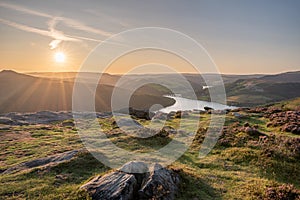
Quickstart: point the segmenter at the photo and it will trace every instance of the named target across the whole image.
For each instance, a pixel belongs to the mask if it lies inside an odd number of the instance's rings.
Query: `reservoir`
[[[233,106],[229,106],[213,102],[204,101],[198,100],[194,100],[176,96],[165,96],[173,99],[177,102],[171,106],[160,109],[159,111],[166,113],[168,113],[172,111],[177,111],[196,110],[204,110],[204,107],[209,107],[215,109],[213,110],[217,110],[234,109],[238,107]]]

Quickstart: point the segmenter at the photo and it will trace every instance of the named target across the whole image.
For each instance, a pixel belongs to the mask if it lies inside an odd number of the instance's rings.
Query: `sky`
[[[0,0],[0,70],[9,69],[24,72],[71,71],[78,71],[92,50],[100,43],[121,32],[136,28],[149,27],[158,27],[170,29],[180,32],[190,37],[202,45],[216,65],[220,73],[229,74],[255,74],[259,73],[270,74],[300,70],[300,0],[211,0],[179,1],[173,0],[155,1],[108,1],[88,0],[84,1],[74,0],[70,1],[52,0],[28,0],[24,1],[8,0]],[[191,66],[170,54],[151,51],[129,53],[127,58],[114,61],[115,65],[107,68],[106,73],[125,73],[137,63],[146,64],[153,61],[169,65],[182,72],[194,72]],[[57,60],[57,52],[62,52],[65,57],[63,61]],[[173,41],[179,47],[185,47],[182,40]],[[119,48],[123,41],[115,41],[115,48]],[[154,70],[150,67],[143,72],[150,73]],[[95,67],[101,62],[95,61]]]

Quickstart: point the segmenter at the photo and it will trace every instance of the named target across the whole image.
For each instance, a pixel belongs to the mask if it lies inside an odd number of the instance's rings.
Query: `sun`
[[[55,61],[59,63],[61,63],[65,62],[65,54],[62,52],[56,52],[54,56]]]

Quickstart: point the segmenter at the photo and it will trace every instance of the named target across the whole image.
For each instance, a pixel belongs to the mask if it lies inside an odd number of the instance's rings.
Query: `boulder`
[[[119,170],[120,171],[125,172],[123,173],[138,174],[142,174],[148,172],[149,169],[148,168],[147,164],[143,162],[135,161],[131,161],[127,163],[122,166]]]
[[[140,187],[145,177],[148,173],[149,169],[147,164],[143,162],[135,161],[130,161],[122,166],[122,167],[118,170],[125,173],[132,174],[134,175],[137,181],[138,186]]]
[[[79,188],[85,190],[92,196],[92,199],[97,200],[128,200],[133,199],[135,190],[136,190],[137,184],[137,180],[136,180],[134,175],[125,173],[123,172],[117,171],[106,175],[102,177],[98,176],[90,181],[84,185]]]
[[[171,170],[164,168],[158,164],[154,164],[154,166],[149,168],[147,164],[143,162],[131,161],[122,166],[119,170],[110,173],[102,177],[98,176],[79,188],[88,192],[94,200],[122,200],[145,199],[152,199],[171,200],[175,199],[175,195],[178,190],[180,179],[178,174]]]
[[[158,164],[155,164],[148,177],[145,178],[141,188],[139,191],[139,199],[156,199],[167,200],[171,200],[175,199],[175,195],[178,189],[179,181],[180,183],[179,175],[170,170],[167,169]]]

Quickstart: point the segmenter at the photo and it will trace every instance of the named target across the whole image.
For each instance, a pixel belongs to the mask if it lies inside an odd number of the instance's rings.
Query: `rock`
[[[12,119],[7,117],[0,117],[0,124],[10,125],[14,125],[12,124],[14,123]]]
[[[174,111],[172,111],[168,113],[167,116],[167,120],[170,120],[175,118],[175,116],[176,112]]]
[[[13,167],[9,168],[2,172],[4,174],[9,174],[25,170],[33,168],[38,167],[54,166],[65,161],[67,161],[71,159],[78,154],[78,153],[84,151],[81,149],[79,150],[75,150],[69,151],[52,156],[47,157],[43,158],[36,159],[34,160],[21,163]]]
[[[123,172],[117,171],[106,175],[102,177],[99,176],[93,179],[84,185],[79,188],[85,190],[92,196],[92,199],[97,200],[128,200],[133,199],[135,190],[136,190],[137,184],[137,180],[136,180],[134,175],[125,173]]]
[[[169,136],[169,132],[165,129],[164,128],[160,130],[156,135],[156,136],[164,138],[167,138]]]
[[[214,110],[213,108],[206,106],[204,108],[205,111],[209,111]]]
[[[148,172],[149,169],[148,168],[147,164],[143,162],[134,161],[130,161],[132,162],[129,162],[123,165],[119,170],[120,171],[125,172],[123,173],[128,173],[135,174],[140,173],[140,174]]]
[[[187,111],[177,111],[174,116],[174,118],[181,118],[188,117],[189,116],[189,112]]]
[[[177,132],[177,130],[170,126],[165,126],[161,129],[169,133],[170,134],[176,134]]]
[[[250,125],[247,121],[244,125],[244,127],[249,127]]]
[[[167,114],[162,112],[157,112],[152,119],[166,120],[167,118]]]
[[[212,110],[207,112],[211,114],[216,114],[220,115],[228,113],[224,110]]]
[[[293,134],[300,134],[300,127],[294,126],[291,131]]]
[[[76,124],[72,121],[64,121],[63,123],[62,121],[62,126],[67,127],[74,127],[75,125]]]
[[[258,124],[254,124],[253,127],[253,128],[258,129],[259,127],[259,125]]]
[[[231,109],[226,109],[224,110],[226,114],[230,113],[231,111]]]
[[[151,112],[148,110],[140,110],[132,108],[129,108],[129,114],[137,118],[142,119],[151,120],[151,118],[156,114],[152,112]]]
[[[175,195],[178,190],[180,179],[178,174],[171,170],[164,168],[160,165],[156,163],[150,170],[145,162],[132,161],[127,163],[121,167],[118,171],[112,172],[102,177],[98,176],[79,188],[88,192],[94,200],[122,200],[145,199],[152,199],[171,200],[175,199]]]
[[[6,125],[0,125],[0,130],[10,130],[10,127],[12,126]]]
[[[134,161],[130,161],[122,166],[119,170],[120,171],[126,173],[133,174],[135,177],[139,186],[139,188],[142,183],[144,178],[148,173],[149,169],[147,164],[143,162]]]
[[[249,127],[246,127],[244,128],[244,132],[251,136],[259,137],[260,136],[264,136],[266,135],[262,133],[255,128],[253,127],[247,126]]]
[[[192,112],[192,113],[197,114],[205,114],[206,112],[202,110],[197,109],[193,109]]]
[[[109,118],[112,117],[112,113],[110,112],[97,112],[96,114],[97,118],[103,118],[101,119],[105,118]]]
[[[177,111],[174,116],[174,118],[181,118],[182,116],[182,111]]]
[[[156,199],[167,200],[171,200],[175,199],[175,195],[178,189],[179,179],[179,175],[178,175],[171,171],[165,168],[158,164],[155,164],[153,168],[155,169],[150,171],[150,175],[145,179],[141,188],[139,191],[139,199]]]
[[[245,116],[244,115],[237,112],[233,112],[232,115],[237,118],[244,118]]]
[[[127,126],[132,127],[137,127],[141,128],[143,127],[140,123],[133,119],[121,118],[122,119],[117,119],[117,121],[114,121],[113,124],[115,126],[122,127],[126,126],[129,127]]]
[[[20,125],[20,126],[24,125],[28,125],[29,123],[23,120],[17,120],[7,117],[0,117],[0,124],[11,125]]]
[[[30,124],[26,121],[22,120],[16,120],[15,122],[14,120],[14,125],[22,126],[24,125],[28,125]]]
[[[32,113],[28,113],[24,114],[24,118],[28,123],[33,124],[50,124],[54,122],[57,122],[66,120],[71,119],[73,118],[72,113],[68,112],[61,112],[43,111],[39,111],[41,112]]]
[[[26,120],[22,113],[11,112],[13,113],[9,113],[5,114],[5,117],[11,118],[13,120],[18,120],[25,121]]]

